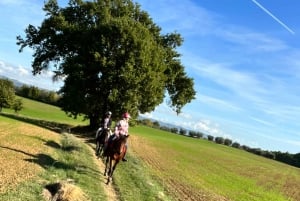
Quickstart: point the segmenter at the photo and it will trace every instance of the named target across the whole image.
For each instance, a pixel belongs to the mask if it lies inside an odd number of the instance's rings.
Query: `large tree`
[[[140,113],[153,111],[164,99],[167,94],[169,106],[179,114],[183,106],[190,102],[195,96],[194,84],[193,79],[187,76],[179,59],[180,55],[176,50],[184,41],[178,33],[161,34],[161,28],[157,26],[146,12],[141,10],[139,5],[129,0],[98,0],[92,1],[70,0],[68,6],[63,8],[58,6],[57,0],[48,0],[44,6],[46,16],[40,27],[29,25],[25,31],[26,37],[17,36],[17,43],[20,47],[20,52],[27,46],[34,50],[32,67],[34,75],[52,67],[56,78],[64,77],[64,85],[60,91],[62,96],[61,103],[62,109],[70,115],[75,117],[81,113],[90,120],[90,126],[96,126],[102,113],[110,109],[117,118],[125,111],[129,111],[134,118]]]

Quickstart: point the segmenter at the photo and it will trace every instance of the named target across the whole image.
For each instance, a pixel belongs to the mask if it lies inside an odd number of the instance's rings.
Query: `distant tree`
[[[58,6],[57,0],[47,0],[43,9],[46,13],[46,19],[38,26],[29,25],[25,31],[26,37],[17,36],[17,43],[20,47],[20,52],[26,47],[32,48],[34,60],[32,64],[34,76],[44,70],[54,66],[53,72],[55,73],[54,80],[64,77],[64,84],[59,92],[61,96],[60,103],[62,108],[66,113],[75,118],[82,113],[90,122],[90,127],[96,127],[99,123],[101,115],[109,109],[115,117],[119,117],[125,111],[129,111],[132,117],[137,117],[138,114],[152,111],[161,103],[167,95],[169,105],[177,114],[181,112],[182,107],[195,98],[194,81],[188,77],[179,59],[181,55],[175,50],[182,45],[183,40],[178,33],[161,34],[161,28],[157,26],[146,12],[141,10],[139,5],[130,0],[118,0],[92,1],[70,0],[68,6],[62,8]]]
[[[215,140],[216,143],[219,144],[224,144],[224,138],[222,137],[216,137]]]
[[[297,164],[297,160],[295,159],[293,155],[287,152],[283,152],[277,151],[279,152],[274,152],[275,156],[275,160],[289,164],[295,166]]]
[[[214,136],[210,135],[208,135],[207,138],[209,141],[214,141]]]
[[[166,131],[171,132],[171,129],[169,127],[165,126],[161,126],[160,129]]]
[[[153,123],[153,127],[158,128],[160,128],[160,125],[158,121],[154,121]]]
[[[188,134],[187,133],[187,130],[182,128],[179,129],[179,134],[184,135]]]
[[[262,150],[259,148],[249,148],[248,151],[257,155],[262,155],[263,150]]]
[[[224,145],[231,146],[232,142],[233,141],[227,138],[225,138],[224,143]]]
[[[28,97],[34,100],[38,100],[40,95],[40,91],[38,87],[32,86],[30,86],[29,89],[28,93]]]
[[[38,87],[32,86],[23,85],[20,87],[16,87],[16,94],[20,96],[43,102],[49,104],[54,105],[58,105],[58,100],[59,102],[60,97],[56,92],[43,89],[39,89]]]
[[[235,143],[232,143],[232,147],[236,148],[240,148],[241,145],[237,142],[233,142]]]
[[[294,158],[296,166],[295,164],[295,166],[300,168],[300,153],[296,153],[298,154],[294,154],[293,158]]]
[[[153,126],[153,122],[149,119],[145,119],[141,120],[142,124],[147,126],[152,127]]]
[[[241,147],[239,147],[246,151],[249,151],[250,149],[250,147],[246,145],[241,145]]]
[[[46,100],[47,103],[54,104],[56,105],[58,102],[60,98],[60,96],[55,92],[51,91],[46,94],[47,95]]]
[[[7,79],[0,79],[0,113],[2,110],[2,108],[10,108],[14,102],[15,98],[15,93],[14,86],[13,82]]]
[[[178,128],[174,127],[170,129],[171,132],[177,134],[178,134]]]
[[[261,154],[263,156],[270,159],[275,159],[275,154],[273,152],[267,151],[262,151]]]
[[[190,137],[194,137],[194,138],[198,137],[196,132],[191,130],[191,131],[188,132],[188,133]]]
[[[29,98],[29,86],[25,85],[20,86],[22,87],[17,87],[16,90],[16,94],[23,97]]]
[[[196,132],[196,136],[199,138],[203,138],[204,134],[200,132]]]
[[[23,104],[22,99],[16,99],[13,104],[12,107],[12,108],[15,112],[16,113],[17,113],[23,109]]]

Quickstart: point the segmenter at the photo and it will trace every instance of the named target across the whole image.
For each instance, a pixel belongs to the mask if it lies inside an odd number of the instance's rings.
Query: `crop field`
[[[300,200],[300,169],[248,153],[244,151],[222,145],[216,144],[206,140],[194,139],[146,127],[137,127],[132,129],[131,148],[134,155],[141,158],[149,167],[160,181],[177,200],[217,200],[256,201],[267,201]]]
[[[135,201],[139,200],[190,201],[300,201],[300,169],[246,152],[241,150],[218,144],[202,139],[195,139],[143,126],[130,127],[128,162],[119,164],[114,175],[113,182],[110,186],[106,186],[103,174],[103,164],[101,160],[97,161],[94,155],[94,145],[93,136],[89,135],[67,134],[68,138],[52,127],[73,127],[79,125],[84,125],[88,123],[79,119],[72,119],[68,117],[58,108],[26,99],[24,99],[24,110],[17,115],[6,109],[0,116],[0,201],[10,201],[43,200],[42,192],[46,184],[69,179],[73,180],[90,200],[96,201],[101,200],[113,201],[118,200]]]

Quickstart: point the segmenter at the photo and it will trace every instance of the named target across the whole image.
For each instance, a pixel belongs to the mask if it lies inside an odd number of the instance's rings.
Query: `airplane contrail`
[[[265,12],[270,16],[281,25],[287,30],[291,33],[294,34],[296,33],[292,30],[285,24],[275,16],[269,11],[265,8],[258,2],[256,0],[252,0],[253,4],[254,3]]]

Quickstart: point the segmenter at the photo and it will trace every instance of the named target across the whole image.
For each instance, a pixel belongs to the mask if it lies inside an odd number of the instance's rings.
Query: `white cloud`
[[[21,66],[19,66],[17,71],[18,71],[19,76],[28,76],[30,74],[29,70]]]
[[[240,111],[242,110],[243,109],[231,103],[232,101],[231,99],[231,102],[227,101],[224,100],[224,98],[222,99],[217,98],[201,94],[200,94],[196,96],[196,100],[198,100],[200,102],[210,105],[214,107],[217,107],[222,110],[239,111]]]
[[[191,114],[185,112],[181,112],[178,116],[184,119],[189,120],[193,118]]]
[[[24,84],[36,86],[43,89],[53,90],[57,90],[63,85],[62,81],[57,82],[53,82],[52,79],[52,75],[53,77],[54,73],[50,71],[43,71],[42,73],[35,76],[32,75],[31,70],[25,67],[21,66],[17,67],[6,63],[7,62],[1,61],[0,62],[0,69],[1,75],[5,76],[9,78],[18,80]]]
[[[148,113],[141,114],[139,114],[143,117],[152,119],[153,117],[153,115],[151,113],[147,112]]]
[[[274,124],[264,120],[258,118],[252,117],[250,117],[251,119],[255,121],[265,125],[268,126],[274,126]]]
[[[275,38],[271,38],[271,37],[261,33],[254,32],[245,28],[229,25],[228,25],[219,30],[215,33],[220,37],[235,44],[240,46],[244,46],[246,52],[247,51],[256,52],[254,53],[261,52],[273,52],[280,51],[288,49],[288,47],[285,43],[284,41]],[[238,49],[240,48],[236,47],[234,47]]]

